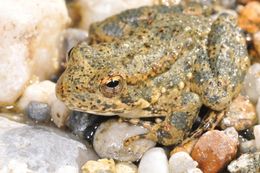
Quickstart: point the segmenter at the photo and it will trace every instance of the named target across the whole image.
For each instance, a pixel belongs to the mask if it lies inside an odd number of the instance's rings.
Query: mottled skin
[[[222,14],[214,21],[207,17],[184,14],[181,6],[167,7],[163,5],[129,10],[109,18],[102,22],[93,24],[90,31],[91,45],[85,42],[74,47],[70,53],[66,70],[60,78],[56,88],[58,98],[63,101],[71,109],[103,115],[118,115],[125,118],[156,117],[165,117],[164,121],[147,126],[149,133],[132,138],[148,138],[164,145],[171,145],[181,142],[188,133],[195,120],[202,105],[206,106],[214,110],[223,110],[239,92],[244,76],[249,64],[245,41],[233,18],[226,14]]]

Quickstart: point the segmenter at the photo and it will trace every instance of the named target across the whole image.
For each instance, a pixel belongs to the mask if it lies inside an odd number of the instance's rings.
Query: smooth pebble
[[[169,161],[169,165],[170,173],[182,173],[186,172],[190,169],[196,168],[198,165],[198,163],[192,159],[190,155],[188,153],[184,152],[177,152],[170,157]]]

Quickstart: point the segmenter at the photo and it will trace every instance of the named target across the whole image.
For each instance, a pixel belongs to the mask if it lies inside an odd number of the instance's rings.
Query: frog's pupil
[[[110,88],[114,88],[118,86],[119,82],[118,80],[112,80],[105,85]]]

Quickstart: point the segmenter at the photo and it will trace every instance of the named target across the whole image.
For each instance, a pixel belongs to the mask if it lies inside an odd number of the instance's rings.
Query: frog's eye
[[[110,97],[109,98],[114,96],[118,94],[122,91],[124,85],[123,82],[123,78],[119,75],[115,76],[110,76],[105,78],[101,81],[100,90],[102,94],[106,97]]]

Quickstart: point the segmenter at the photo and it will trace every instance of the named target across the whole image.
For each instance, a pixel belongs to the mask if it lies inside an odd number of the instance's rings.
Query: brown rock
[[[260,31],[259,31],[253,35],[253,39],[254,47],[260,57]]]
[[[225,111],[225,116],[222,121],[221,120],[220,127],[223,129],[225,129],[229,127],[234,127],[234,128],[239,131],[242,130],[249,128],[254,126],[253,125],[257,123],[257,119],[255,107],[249,100],[247,97],[240,95],[238,97],[233,100],[233,101],[227,109],[227,111]]]
[[[255,33],[259,31],[260,27],[259,22],[260,24],[260,2],[254,1],[249,3],[239,12],[238,24],[240,27],[250,33]]]
[[[238,0],[238,3],[245,4],[246,4],[253,1],[259,1],[257,0]]]
[[[192,158],[199,163],[199,168],[205,173],[216,173],[223,169],[235,156],[237,152],[238,143],[238,139],[236,139],[227,135],[222,131],[214,130],[210,131],[209,131],[202,136],[198,141],[194,147],[191,154]]]

